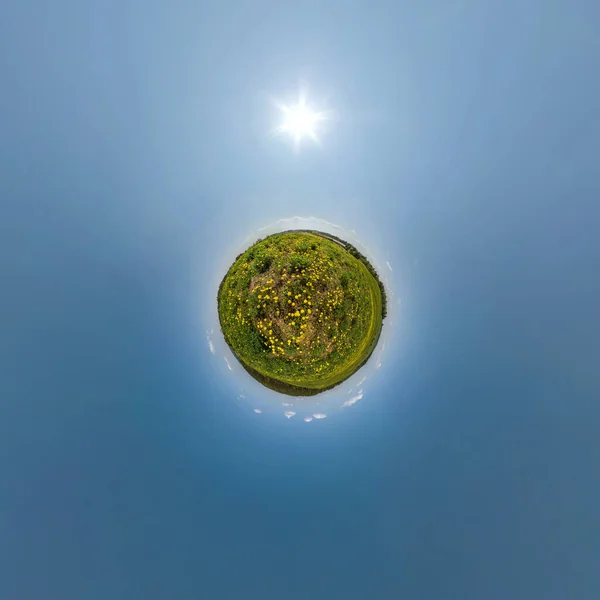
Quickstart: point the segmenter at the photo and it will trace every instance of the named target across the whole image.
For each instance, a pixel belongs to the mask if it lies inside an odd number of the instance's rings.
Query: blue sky
[[[23,0],[0,7],[0,598],[15,599],[227,598],[596,599],[600,591],[599,374],[600,218],[599,9],[594,2],[208,2],[40,2]],[[319,217],[356,231],[394,266],[394,283],[402,300],[396,345],[365,397],[350,411],[318,423],[259,417],[235,400],[236,389],[213,368],[203,328],[218,259],[263,225],[298,214]],[[338,116],[323,135],[321,146],[303,145],[300,153],[267,134],[279,118],[265,98],[295,94],[300,80],[308,83],[315,101],[328,101]]]

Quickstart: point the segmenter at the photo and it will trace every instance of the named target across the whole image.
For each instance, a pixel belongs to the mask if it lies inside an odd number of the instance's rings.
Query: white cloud
[[[387,265],[390,271],[393,271],[392,267],[389,261],[386,261],[386,265]]]
[[[357,387],[361,386],[366,381],[368,377],[366,376],[365,376],[361,379],[362,380],[358,382]]]
[[[327,417],[328,416],[324,413],[314,413],[313,416],[314,418],[319,419],[323,419]]]
[[[208,340],[210,352],[214,355],[216,352],[214,345],[212,341],[213,340]]]
[[[258,409],[255,408],[254,411],[255,413],[260,414],[262,413],[262,410]]]
[[[344,402],[341,407],[348,407],[354,404],[363,398],[364,394],[363,393],[361,389],[357,395]]]
[[[312,417],[308,416],[304,418],[304,421],[306,422],[310,422],[314,419]]]
[[[292,411],[287,411],[285,412],[284,413],[284,417],[285,415],[288,419],[296,415],[296,413]]]
[[[385,342],[384,342],[378,356],[378,361],[376,365],[377,370],[378,369],[382,366],[382,362],[381,359],[385,350]]]
[[[226,361],[227,366],[230,371],[234,371],[233,370],[227,358],[228,357],[224,357],[225,363]]]
[[[295,405],[292,403],[288,403],[282,402],[282,406],[287,407]]]

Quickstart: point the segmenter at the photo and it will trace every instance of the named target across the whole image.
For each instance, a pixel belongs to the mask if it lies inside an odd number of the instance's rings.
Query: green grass
[[[314,395],[338,385],[364,365],[377,345],[385,312],[385,291],[373,268],[357,250],[339,238],[313,231],[293,231],[273,235],[259,241],[236,259],[221,283],[218,294],[218,314],[224,338],[239,361],[252,376],[269,388],[290,395]]]

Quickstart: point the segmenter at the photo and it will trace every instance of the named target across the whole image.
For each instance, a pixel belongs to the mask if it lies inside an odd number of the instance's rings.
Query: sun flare
[[[296,147],[298,147],[302,139],[307,137],[318,143],[317,128],[319,122],[327,119],[326,113],[314,111],[308,106],[305,98],[301,96],[298,102],[292,105],[277,104],[277,106],[283,114],[283,123],[278,127],[277,132],[281,134],[285,133],[290,135],[293,139]]]
[[[282,107],[285,117],[285,119],[281,127],[281,131],[290,133],[298,143],[304,137],[316,138],[315,125],[319,118],[319,114],[313,112],[303,104],[299,104],[291,107],[286,106]]]

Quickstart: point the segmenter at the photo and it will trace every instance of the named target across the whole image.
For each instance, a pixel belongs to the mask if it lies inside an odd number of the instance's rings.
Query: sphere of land
[[[334,387],[351,376],[366,363],[377,345],[386,313],[385,289],[372,265],[354,246],[333,235],[316,231],[301,230],[278,233],[258,241],[237,257],[220,284],[217,298],[219,321],[225,340],[235,356],[248,373],[264,385],[281,393],[297,396],[314,395]]]

